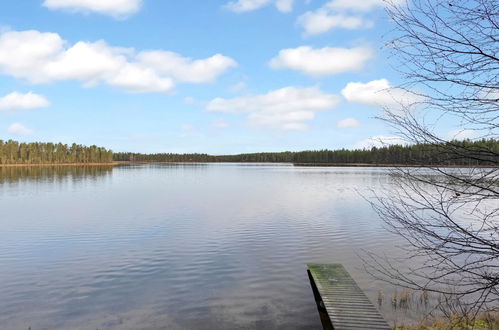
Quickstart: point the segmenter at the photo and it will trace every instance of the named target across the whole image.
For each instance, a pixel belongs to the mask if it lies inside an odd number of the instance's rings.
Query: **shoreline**
[[[304,163],[282,162],[181,162],[141,161],[115,161],[107,163],[67,163],[45,164],[0,164],[0,168],[19,167],[55,167],[62,166],[67,167],[72,166],[76,167],[80,166],[109,166],[132,165],[159,164],[288,164],[297,167],[377,167],[381,168],[384,167],[394,168],[398,167],[405,168],[498,168],[497,166],[475,165],[452,165],[434,164],[430,165],[402,164],[380,164],[358,163]]]
[[[312,167],[391,167],[391,168],[395,167],[428,168],[498,168],[497,166],[475,165],[455,165],[433,164],[429,165],[405,164],[380,164],[358,163],[315,163],[281,162],[198,162],[194,161],[190,162],[180,162],[158,161],[117,161],[117,165],[126,165],[149,164],[287,164],[295,166]]]
[[[358,163],[291,163],[295,166],[314,167],[314,166],[321,167],[400,167],[423,168],[497,168],[497,166],[477,165],[456,165],[434,164],[420,164],[422,165],[414,164],[380,164]]]
[[[120,164],[119,162],[113,162],[109,163],[66,163],[44,164],[0,164],[0,168],[5,167],[49,167],[68,166],[75,166],[73,167],[82,166],[116,166]]]

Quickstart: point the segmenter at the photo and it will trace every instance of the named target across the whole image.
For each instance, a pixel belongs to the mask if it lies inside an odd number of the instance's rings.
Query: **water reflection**
[[[42,181],[48,183],[55,183],[67,180],[76,181],[81,181],[83,178],[87,180],[96,180],[100,177],[109,176],[113,170],[113,166],[21,166],[17,167],[0,167],[0,184],[24,182],[29,181]]]
[[[384,230],[377,216],[359,194],[375,189],[389,189],[390,182],[386,169],[298,168],[286,165],[244,166],[232,164],[124,165],[112,168],[67,168],[9,169],[2,173],[0,188],[0,325],[7,329],[47,328],[56,329],[232,329],[241,328],[276,329],[320,329],[321,325],[306,270],[306,263],[342,263],[375,303],[380,289],[388,297],[394,288],[374,281],[363,270],[358,254],[363,249],[373,252],[391,252],[398,239]],[[389,320],[411,317],[411,312],[390,309],[390,299],[385,298],[380,307]]]

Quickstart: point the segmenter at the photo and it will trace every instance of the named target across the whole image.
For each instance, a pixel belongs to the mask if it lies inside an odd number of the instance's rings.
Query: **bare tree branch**
[[[391,49],[397,70],[405,77],[405,83],[399,87],[416,95],[424,101],[398,109],[387,108],[380,118],[391,125],[404,139],[413,143],[429,145],[437,160],[464,160],[471,168],[396,168],[390,173],[396,188],[375,195],[371,203],[390,231],[404,238],[408,245],[406,257],[412,265],[406,272],[393,260],[367,253],[366,268],[370,273],[391,283],[414,289],[443,294],[449,299],[463,299],[469,312],[497,306],[499,297],[499,151],[489,144],[473,144],[446,138],[435,132],[440,120],[458,119],[464,129],[473,130],[478,139],[497,139],[499,127],[499,0],[414,0],[402,4],[388,1],[388,13],[395,25],[394,36],[387,45]]]

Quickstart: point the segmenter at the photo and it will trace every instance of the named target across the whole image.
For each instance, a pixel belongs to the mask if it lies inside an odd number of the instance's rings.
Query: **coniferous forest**
[[[113,161],[113,152],[102,147],[92,146],[85,146],[76,144],[68,145],[60,143],[43,143],[39,142],[27,143],[22,143],[10,140],[5,142],[0,139],[0,164],[56,164],[79,163],[108,163]]]
[[[499,166],[499,141],[491,139],[485,140],[477,141],[452,141],[445,144],[392,145],[367,149],[350,150],[346,149],[291,152],[272,152],[214,156],[207,154],[181,154],[165,153],[151,154],[129,153],[115,153],[102,147],[73,144],[71,146],[60,143],[21,143],[10,140],[5,142],[0,139],[0,164],[56,164],[79,163],[109,163],[114,161],[129,162],[273,162],[319,164],[361,164],[384,165],[396,164],[413,165],[430,165]]]
[[[114,160],[119,161],[154,162],[270,162],[332,164],[368,164],[387,165],[394,164],[417,165],[457,165],[472,166],[476,165],[491,166],[498,166],[499,160],[499,141],[491,139],[485,140],[477,141],[452,141],[448,143],[439,145],[431,144],[423,144],[403,146],[399,145],[391,145],[378,148],[350,150],[346,149],[291,152],[274,152],[216,156],[205,154],[178,154],[168,153],[150,154],[128,153],[114,153]]]

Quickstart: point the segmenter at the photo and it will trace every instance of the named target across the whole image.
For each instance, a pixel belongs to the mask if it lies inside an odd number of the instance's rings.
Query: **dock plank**
[[[391,328],[353,279],[341,264],[307,264],[308,271],[312,286],[323,324],[325,329],[343,330],[373,329],[385,330]],[[324,322],[325,316],[321,314],[326,314],[330,322]],[[321,309],[325,309],[325,313],[321,313]]]

